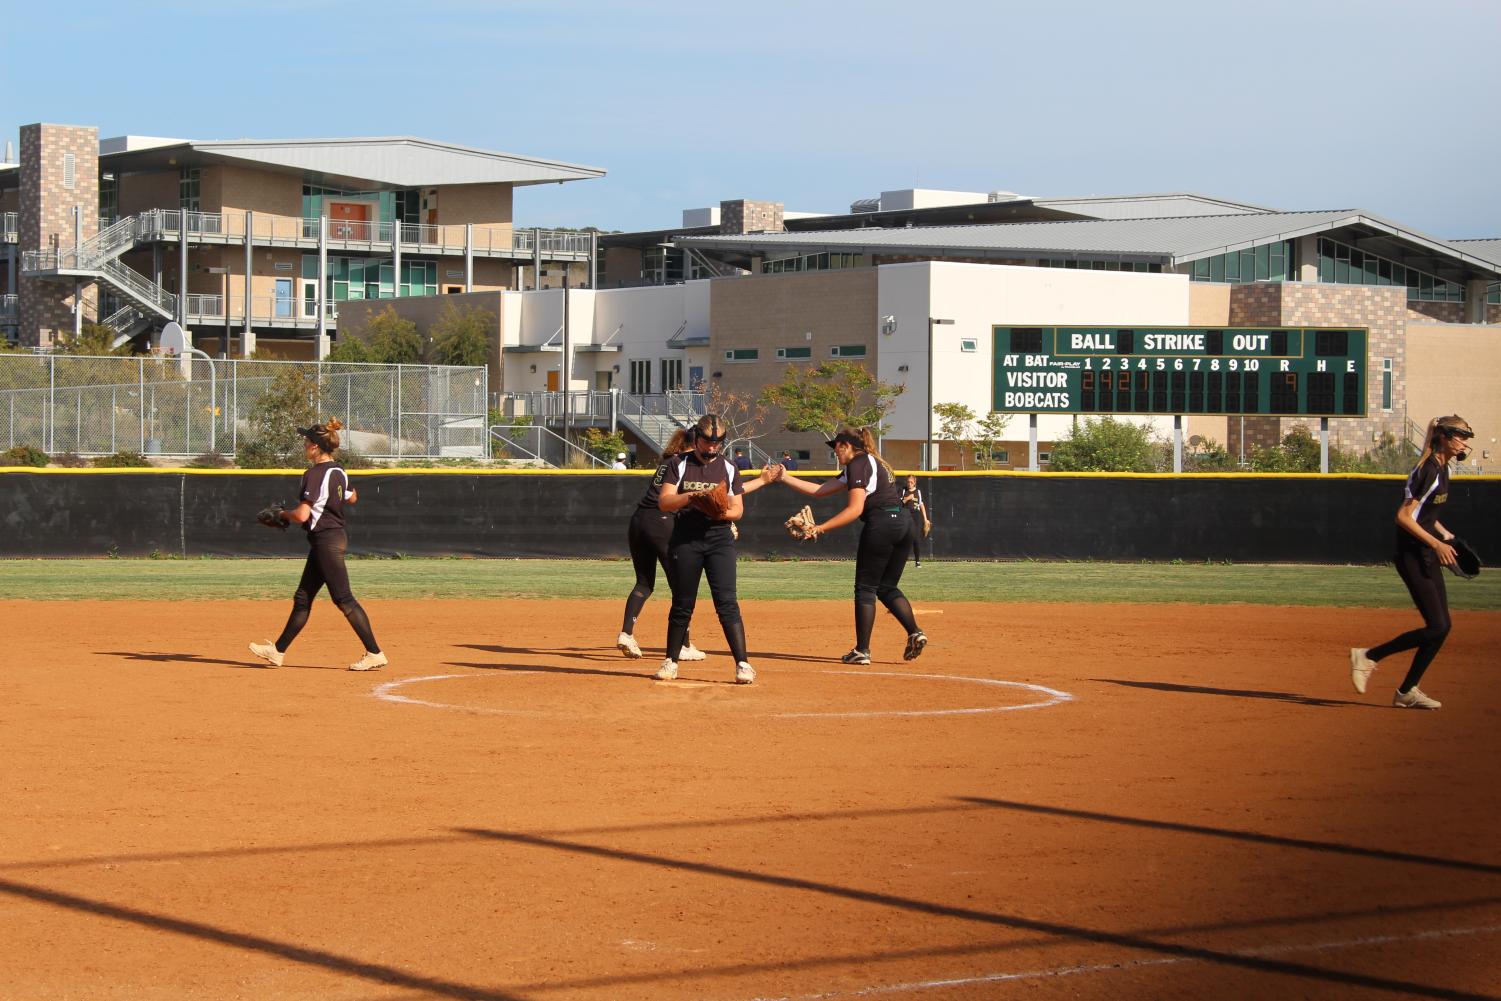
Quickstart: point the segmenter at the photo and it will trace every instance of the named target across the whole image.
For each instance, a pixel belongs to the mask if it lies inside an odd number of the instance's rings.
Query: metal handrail
[[[534,425],[493,425],[488,429],[494,453],[494,441],[504,442],[507,447],[519,450],[529,457],[555,468],[561,464],[549,461],[543,454],[543,443],[548,444],[565,456],[577,455],[596,467],[610,468],[610,464],[565,438],[544,427]],[[527,448],[518,438],[524,439],[535,435],[536,441],[534,448]]]
[[[5,212],[0,214],[0,242],[18,242],[18,212]]]
[[[167,317],[171,317],[175,312],[178,297],[116,260],[107,260],[97,270],[108,276],[112,283],[150,305]]]
[[[14,294],[4,294],[0,296],[0,319],[7,319],[14,320],[18,315],[18,295]]]

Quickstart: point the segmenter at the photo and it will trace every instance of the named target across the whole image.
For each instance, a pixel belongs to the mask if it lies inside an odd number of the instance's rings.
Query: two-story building
[[[21,129],[19,163],[0,165],[0,243],[5,299],[0,301],[0,333],[24,345],[47,346],[88,322],[113,327],[119,342],[149,339],[169,321],[188,329],[199,349],[248,356],[258,346],[285,357],[324,357],[336,332],[340,305],[348,301],[436,296],[447,293],[548,287],[547,274],[570,270],[577,284],[592,284],[595,249],[593,234],[516,228],[512,219],[516,187],[602,177],[596,168],[409,137],[207,141],[128,136],[100,141],[95,128],[33,123]]]

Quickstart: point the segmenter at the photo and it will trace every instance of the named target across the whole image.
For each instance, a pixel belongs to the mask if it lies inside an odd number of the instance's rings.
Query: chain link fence
[[[262,397],[289,383],[306,386],[317,414],[343,420],[345,445],[364,456],[380,459],[488,457],[486,367],[268,361],[147,356],[119,357],[0,354],[0,450],[26,445],[53,454],[106,455],[129,450],[149,456],[188,457],[214,452],[233,456]]]

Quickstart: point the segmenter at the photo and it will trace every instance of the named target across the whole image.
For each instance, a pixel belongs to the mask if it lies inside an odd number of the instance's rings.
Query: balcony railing
[[[381,221],[331,219],[327,220],[329,244],[364,249],[390,248],[395,234],[399,233],[401,245],[414,251],[458,256],[468,247],[478,254],[506,253],[533,257],[537,245],[544,256],[562,254],[581,257],[590,253],[591,241],[589,233],[519,230],[509,226],[476,225],[467,229],[465,225],[412,224]],[[319,218],[298,218],[257,213],[251,217],[252,241],[259,244],[303,245],[316,244],[321,226]],[[244,241],[246,221],[245,213],[187,213],[187,234],[216,241]],[[154,209],[137,216],[137,238],[177,240],[182,224],[178,210]]]
[[[5,212],[0,214],[0,242],[11,243],[18,242],[18,212]]]
[[[15,323],[18,316],[18,296],[14,294],[2,294],[0,298],[0,322]]]
[[[253,324],[266,325],[293,325],[301,322],[316,323],[317,307],[302,299],[276,296],[252,296],[251,301],[251,319]],[[189,321],[222,320],[224,316],[224,296],[215,294],[188,294],[186,305]],[[244,307],[245,301],[243,295],[232,295],[230,299],[230,326],[236,329],[242,326],[245,318]],[[324,304],[324,309],[331,325],[337,322],[339,302],[331,301]],[[211,322],[210,327],[220,326]]]

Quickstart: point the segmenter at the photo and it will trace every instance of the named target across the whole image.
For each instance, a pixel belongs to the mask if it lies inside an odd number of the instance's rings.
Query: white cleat
[[[656,680],[663,681],[669,681],[676,680],[678,676],[678,669],[677,664],[672,660],[668,659],[663,661],[661,666],[654,676]]]
[[[1364,694],[1367,690],[1368,681],[1371,674],[1378,665],[1367,656],[1367,648],[1350,648],[1351,679],[1354,689],[1359,693]]]
[[[383,652],[366,652],[358,661],[349,665],[348,670],[361,672],[376,670],[387,665],[389,661]]]
[[[1413,708],[1429,710],[1436,710],[1441,707],[1442,703],[1428,696],[1415,686],[1405,694],[1399,691],[1394,695],[1393,706],[1400,708]]]
[[[742,661],[737,664],[735,675],[735,682],[738,684],[751,684],[755,682],[756,676],[756,672],[753,666],[747,662]]]
[[[622,653],[627,657],[633,659],[638,659],[642,657],[642,651],[631,633],[622,632],[618,635],[617,642],[617,646]]]
[[[681,649],[678,659],[680,661],[701,661],[706,659],[706,653],[689,643]]]
[[[249,650],[257,657],[265,661],[272,667],[279,667],[283,665],[284,659],[284,653],[278,651],[272,642],[249,644]]]

